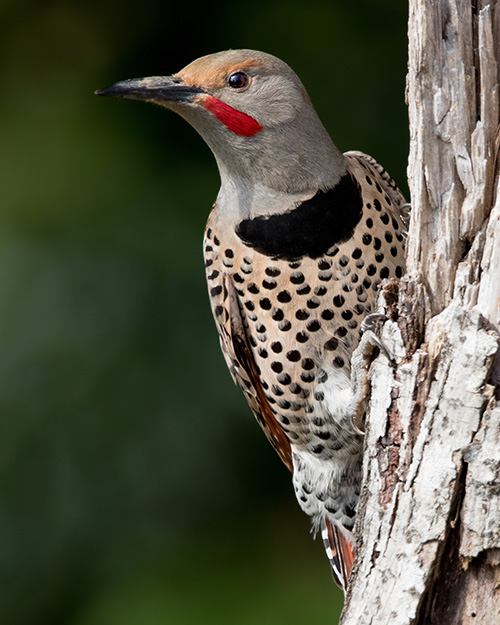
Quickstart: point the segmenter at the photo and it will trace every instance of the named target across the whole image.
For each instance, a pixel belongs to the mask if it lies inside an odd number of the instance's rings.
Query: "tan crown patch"
[[[226,80],[228,76],[237,71],[247,71],[251,68],[260,67],[264,67],[262,62],[255,59],[249,59],[240,63],[220,64],[214,64],[212,59],[208,59],[202,58],[192,63],[176,74],[174,75],[181,78],[186,85],[207,88],[217,89],[226,86]]]

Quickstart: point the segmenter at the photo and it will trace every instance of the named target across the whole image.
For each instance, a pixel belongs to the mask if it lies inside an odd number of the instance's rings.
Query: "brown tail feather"
[[[322,524],[322,537],[326,552],[330,562],[334,579],[337,584],[346,593],[348,582],[352,568],[354,557],[354,549],[351,543],[338,528],[325,518]]]

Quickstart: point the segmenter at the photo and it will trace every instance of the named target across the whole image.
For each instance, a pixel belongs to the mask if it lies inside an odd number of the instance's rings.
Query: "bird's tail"
[[[322,520],[321,533],[325,549],[330,562],[334,579],[338,586],[346,593],[354,558],[354,549],[350,541],[344,535],[341,530],[327,519]]]

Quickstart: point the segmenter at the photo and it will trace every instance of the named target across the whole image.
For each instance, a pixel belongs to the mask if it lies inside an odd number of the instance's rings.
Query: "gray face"
[[[319,119],[302,84],[296,75],[285,63],[270,55],[252,50],[231,50],[198,59],[173,76],[145,78],[121,82],[98,94],[151,101],[173,110],[183,117],[200,133],[214,153],[223,180],[236,177],[283,192],[306,192],[310,189],[327,188],[336,182],[345,169],[343,157],[330,140]]]

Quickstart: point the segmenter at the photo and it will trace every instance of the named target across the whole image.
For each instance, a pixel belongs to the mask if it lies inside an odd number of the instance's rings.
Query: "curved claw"
[[[411,211],[411,207],[412,208],[410,203],[405,203],[399,206],[399,208],[401,217],[404,222],[408,222],[410,218]]]
[[[355,414],[351,414],[351,416],[350,423],[352,428],[358,435],[365,436],[366,432],[364,425],[364,413],[361,418]]]
[[[389,318],[385,314],[381,313],[371,313],[366,316],[363,320],[360,327],[361,331],[364,332],[369,331],[374,329],[375,325],[378,321],[385,321]]]

